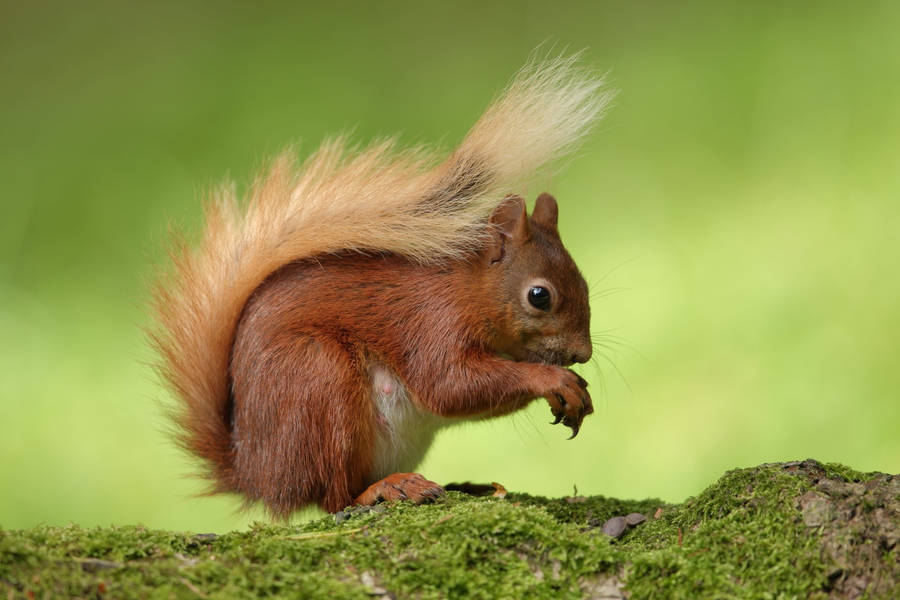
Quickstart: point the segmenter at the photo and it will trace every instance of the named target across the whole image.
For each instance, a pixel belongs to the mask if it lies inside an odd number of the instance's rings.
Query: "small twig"
[[[183,577],[179,577],[179,579],[186,587],[197,595],[202,598],[207,598],[206,594],[204,593],[198,588],[190,582],[190,581]]]
[[[120,568],[124,566],[122,563],[95,558],[71,557],[72,560],[80,564],[84,570],[94,572],[100,570]]]
[[[683,537],[683,533],[682,528],[678,527],[678,537],[677,541],[680,548],[682,545]]]
[[[449,520],[453,517],[453,514],[447,514],[438,519],[429,525],[429,529],[430,528],[443,523]]]
[[[340,535],[354,533],[362,531],[368,528],[368,526],[358,528],[338,531],[324,532],[312,532],[290,536],[281,537],[280,539],[295,540],[315,539],[339,536]]]

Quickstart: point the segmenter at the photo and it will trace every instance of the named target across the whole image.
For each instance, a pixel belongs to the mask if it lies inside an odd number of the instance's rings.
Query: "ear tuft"
[[[536,201],[532,216],[532,220],[543,225],[548,226],[555,230],[557,228],[558,214],[558,207],[556,199],[550,194],[545,192],[539,195]]]
[[[515,195],[509,195],[494,210],[489,218],[489,222],[497,230],[506,236],[512,238],[527,238],[529,233],[528,220],[525,203],[522,197]]]
[[[524,200],[521,196],[511,195],[505,198],[493,211],[489,219],[489,224],[493,238],[487,253],[491,262],[497,262],[503,258],[505,245],[509,240],[524,241],[528,239],[530,235],[529,223]]]

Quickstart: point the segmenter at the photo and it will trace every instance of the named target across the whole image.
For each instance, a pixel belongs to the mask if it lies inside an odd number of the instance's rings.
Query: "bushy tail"
[[[326,143],[298,168],[289,152],[276,159],[251,188],[246,203],[239,203],[232,185],[217,190],[209,202],[202,239],[195,249],[177,241],[171,252],[174,267],[157,285],[153,301],[157,325],[151,336],[160,356],[160,370],[180,400],[173,415],[182,446],[205,460],[218,492],[231,488],[232,474],[228,361],[237,323],[248,297],[274,270],[295,259],[348,249],[385,251],[405,255],[415,261],[428,262],[462,256],[485,232],[486,219],[500,200],[543,166],[566,153],[585,135],[611,98],[599,78],[580,70],[574,56],[533,63],[525,67],[473,127],[458,148],[443,161],[423,149],[398,150],[390,140],[359,151],[348,149],[340,138]]]

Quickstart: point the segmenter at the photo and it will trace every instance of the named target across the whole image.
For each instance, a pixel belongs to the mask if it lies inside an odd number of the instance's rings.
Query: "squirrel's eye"
[[[550,292],[547,288],[540,286],[534,286],[529,289],[528,294],[528,300],[531,305],[541,310],[549,310],[551,303],[551,296]]]

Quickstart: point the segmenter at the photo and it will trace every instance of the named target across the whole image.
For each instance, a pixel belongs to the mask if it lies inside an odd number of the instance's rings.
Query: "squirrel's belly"
[[[401,472],[412,472],[421,462],[430,446],[438,429],[453,422],[422,410],[412,402],[409,392],[401,380],[382,364],[374,363],[369,369],[374,407],[376,411],[376,438],[373,469],[370,475],[370,482],[375,482],[391,474]]]

